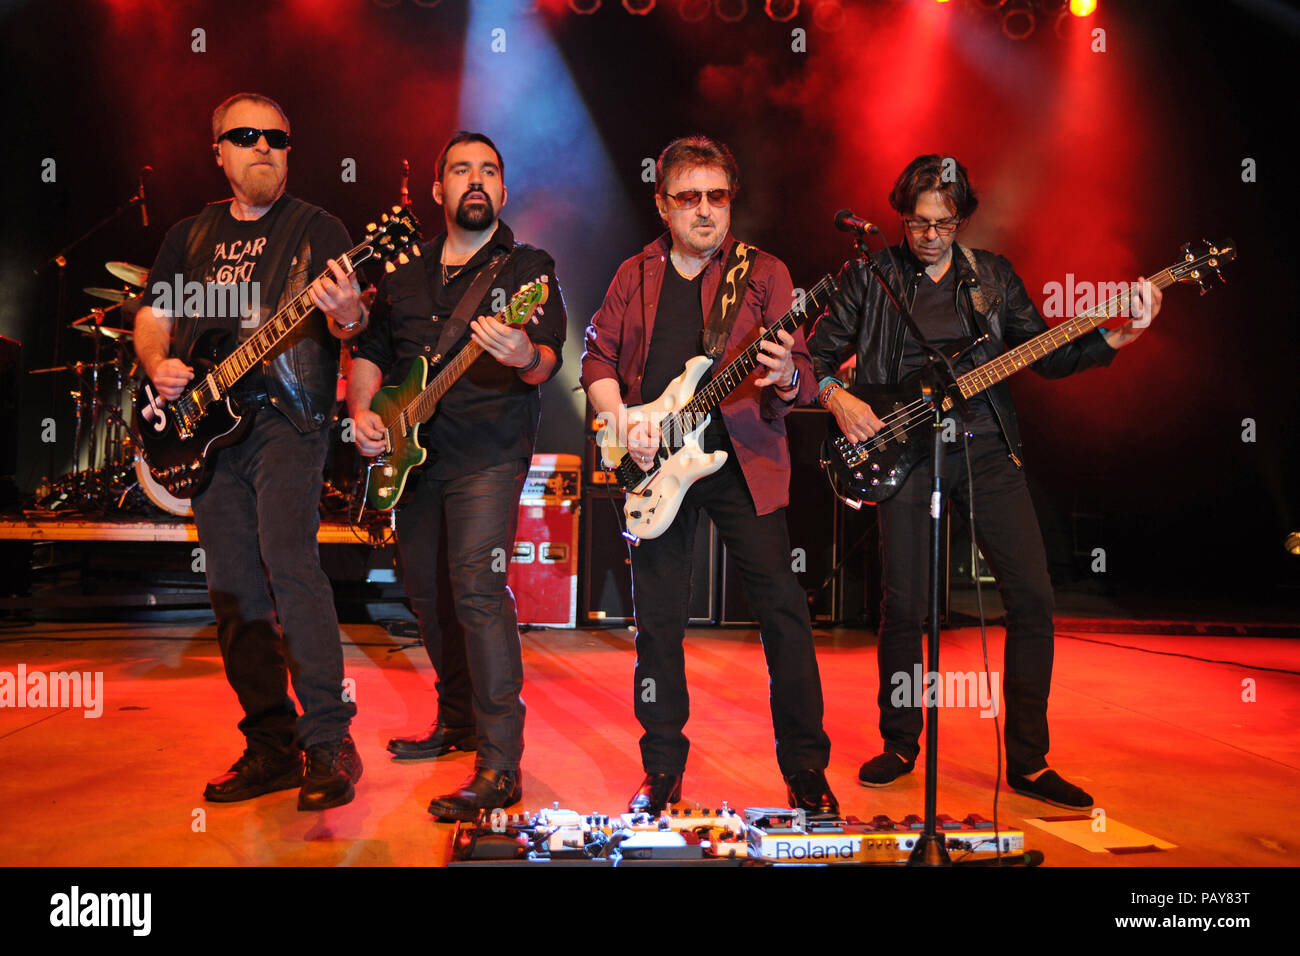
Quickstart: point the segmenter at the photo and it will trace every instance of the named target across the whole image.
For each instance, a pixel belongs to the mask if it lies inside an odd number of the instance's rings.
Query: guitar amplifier
[[[520,625],[573,628],[577,623],[578,552],[579,513],[582,460],[578,455],[537,454],[533,457],[519,502],[518,527],[508,571],[508,584],[515,597]]]
[[[621,536],[624,494],[615,486],[588,490],[584,496],[582,549],[583,597],[582,619],[584,623],[631,623],[634,618],[628,541]],[[701,512],[697,525],[695,548],[692,558],[691,593],[688,623],[696,626],[717,623],[716,577],[719,540],[712,522]]]

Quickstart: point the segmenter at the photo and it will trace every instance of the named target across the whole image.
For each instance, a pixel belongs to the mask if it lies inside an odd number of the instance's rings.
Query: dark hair
[[[436,181],[441,181],[445,172],[448,152],[453,146],[467,142],[478,142],[486,145],[493,150],[497,158],[498,167],[502,180],[504,180],[504,163],[500,151],[489,137],[482,133],[464,130],[458,130],[451,137],[443,148],[438,157]]]
[[[664,193],[669,175],[680,167],[720,167],[724,172],[733,195],[739,190],[738,168],[732,152],[723,144],[702,134],[675,139],[662,151],[656,163],[656,193]]]
[[[978,196],[969,181],[966,168],[954,158],[932,153],[916,157],[900,174],[889,195],[889,203],[901,216],[908,216],[914,213],[918,199],[923,192],[939,191],[953,207],[957,216],[964,220],[974,213],[978,205]]]
[[[281,106],[271,98],[257,93],[241,92],[228,97],[217,106],[212,115],[212,130],[213,140],[215,144],[223,131],[224,117],[230,107],[240,102],[248,101],[269,107],[279,113],[284,122],[286,134],[291,132],[289,119]]]

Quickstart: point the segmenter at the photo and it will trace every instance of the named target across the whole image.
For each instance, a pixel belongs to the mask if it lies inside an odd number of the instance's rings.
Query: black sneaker
[[[883,787],[889,785],[899,777],[912,771],[916,760],[908,761],[895,752],[886,751],[863,764],[859,772],[859,781],[863,786],[874,787]]]
[[[1048,769],[1032,781],[1022,776],[1008,773],[1008,784],[1018,793],[1065,809],[1085,810],[1090,809],[1094,802],[1091,795],[1065,780],[1053,770]]]
[[[300,787],[303,779],[302,753],[297,751],[286,754],[249,746],[227,772],[209,781],[204,792],[205,801],[221,803],[244,801],[267,793]]]
[[[307,748],[307,765],[302,779],[298,805],[299,810],[321,810],[343,805],[353,801],[355,794],[354,785],[361,779],[363,766],[351,736],[340,738]]]

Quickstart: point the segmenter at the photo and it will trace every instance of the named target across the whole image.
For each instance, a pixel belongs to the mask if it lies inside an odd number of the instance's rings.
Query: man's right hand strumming
[[[386,451],[385,429],[382,419],[377,412],[367,409],[358,413],[354,418],[354,437],[357,448],[365,457],[373,457]]]
[[[194,377],[193,369],[177,358],[166,358],[155,365],[149,375],[159,395],[168,401],[173,401],[181,395],[185,387]]]
[[[851,442],[858,443],[866,440],[885,427],[884,422],[877,418],[870,406],[843,388],[836,388],[827,399],[827,408],[835,417],[840,429]]]

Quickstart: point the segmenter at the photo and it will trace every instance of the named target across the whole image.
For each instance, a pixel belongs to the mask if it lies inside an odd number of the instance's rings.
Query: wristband
[[[541,356],[540,349],[534,343],[533,348],[533,357],[527,365],[518,369],[518,374],[522,375],[533,371],[541,362]]]
[[[818,402],[823,408],[827,408],[827,401],[832,393],[837,390],[843,388],[842,384],[837,381],[832,381],[824,387],[819,394],[818,398]]]

